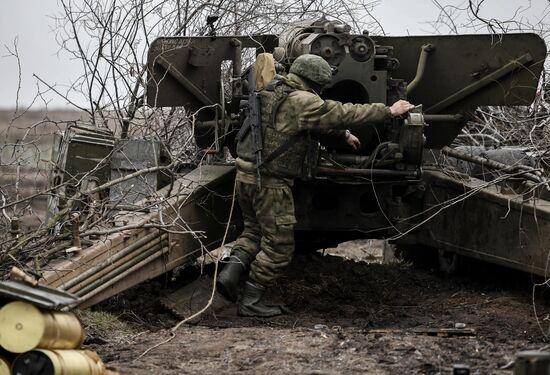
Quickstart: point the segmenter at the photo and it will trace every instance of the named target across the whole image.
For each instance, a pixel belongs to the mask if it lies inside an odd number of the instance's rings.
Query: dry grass
[[[121,320],[116,316],[107,312],[86,310],[78,310],[77,314],[86,332],[86,343],[101,343],[108,342],[112,344],[117,343],[126,344],[132,342],[133,337],[138,333],[138,330],[129,323]]]

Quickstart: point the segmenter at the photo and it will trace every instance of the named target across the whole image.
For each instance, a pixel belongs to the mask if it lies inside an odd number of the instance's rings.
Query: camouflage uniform
[[[234,246],[233,252],[244,256],[239,259],[252,260],[249,277],[252,281],[265,287],[271,285],[281,274],[292,258],[294,250],[294,236],[293,229],[296,222],[294,210],[294,202],[291,190],[293,177],[270,174],[269,168],[262,169],[261,188],[256,187],[255,164],[250,156],[238,151],[239,156],[236,161],[237,171],[237,192],[244,219],[244,230]],[[371,123],[382,122],[391,117],[390,109],[383,104],[353,104],[321,99],[300,76],[291,73],[285,77],[277,76],[274,83],[281,84],[292,90],[278,108],[274,116],[273,125],[278,132],[291,136],[303,132],[331,133],[335,135],[343,134],[349,127]],[[262,122],[264,108],[262,103]]]

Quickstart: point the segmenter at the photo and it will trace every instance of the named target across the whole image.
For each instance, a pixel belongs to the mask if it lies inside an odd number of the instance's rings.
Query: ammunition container
[[[13,364],[12,372],[21,375],[101,375],[105,374],[106,370],[103,363],[95,352],[79,350],[48,350],[38,349],[19,355]]]
[[[7,358],[3,357],[0,356],[0,375],[10,375],[11,373],[11,369],[10,371],[11,366],[9,361]]]
[[[74,349],[79,347],[82,343],[84,339],[84,332],[78,319],[74,314],[64,312],[41,310],[31,304],[19,301],[15,301],[7,304],[0,311],[0,346],[9,351],[15,353],[22,353],[36,348],[49,349]]]

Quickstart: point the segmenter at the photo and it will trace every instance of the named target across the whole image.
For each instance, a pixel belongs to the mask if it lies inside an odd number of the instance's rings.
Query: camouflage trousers
[[[294,226],[296,222],[294,210],[294,202],[291,190],[289,186],[274,187],[262,186],[259,190],[256,184],[250,184],[237,180],[236,191],[244,222],[244,229],[233,248],[233,253],[246,263],[250,263],[250,280],[268,288],[282,274],[291,261],[294,253]]]

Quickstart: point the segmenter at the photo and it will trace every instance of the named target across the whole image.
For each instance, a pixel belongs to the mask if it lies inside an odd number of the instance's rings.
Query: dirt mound
[[[235,315],[233,309],[220,314],[207,314],[197,326],[183,326],[172,339],[169,329],[177,320],[161,307],[158,299],[175,285],[168,284],[168,288],[158,288],[159,284],[140,286],[118,297],[118,304],[101,305],[134,325],[146,327],[152,331],[137,336],[132,343],[124,346],[109,344],[95,347],[114,367],[132,374],[215,372],[219,371],[324,373],[347,372],[390,373],[431,373],[448,372],[455,363],[464,362],[480,373],[490,373],[509,362],[518,350],[543,347],[545,338],[534,315],[531,300],[531,282],[525,275],[498,269],[473,272],[461,277],[447,278],[432,270],[415,268],[403,263],[389,265],[360,263],[336,257],[313,254],[298,254],[287,274],[270,292],[271,300],[288,303],[294,314],[266,320],[242,318]],[[456,322],[476,331],[474,336],[434,335],[429,330],[454,327]],[[550,310],[541,297],[536,302],[539,319],[547,330]],[[170,340],[138,358],[139,354],[169,339]]]

